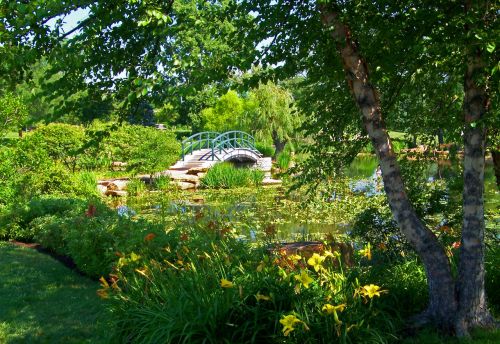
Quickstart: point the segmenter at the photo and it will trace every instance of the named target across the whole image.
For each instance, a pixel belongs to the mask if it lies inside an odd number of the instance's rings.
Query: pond
[[[139,212],[140,216],[157,219],[162,218],[174,221],[179,217],[195,218],[201,214],[211,217],[219,222],[225,222],[231,227],[245,240],[253,240],[257,239],[283,241],[324,239],[326,235],[337,236],[349,233],[350,227],[358,214],[370,206],[383,203],[383,184],[379,173],[377,161],[372,155],[357,156],[346,173],[346,178],[336,181],[333,190],[323,189],[310,199],[300,192],[286,193],[286,187],[245,188],[226,190],[198,190],[194,193],[178,191],[150,193],[141,197],[130,197],[127,205]],[[485,184],[486,206],[489,211],[499,213],[500,195],[496,188],[492,166],[488,164]],[[423,176],[429,184],[449,176],[445,166],[430,162],[423,170]],[[491,220],[497,226],[499,220],[497,215]]]

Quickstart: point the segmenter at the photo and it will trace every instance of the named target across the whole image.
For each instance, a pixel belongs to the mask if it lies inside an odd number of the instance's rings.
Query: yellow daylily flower
[[[315,253],[308,259],[307,263],[314,268],[317,273],[322,267],[322,264],[325,259],[325,257],[318,255],[320,254]]]
[[[135,252],[133,252],[130,254],[130,258],[132,262],[134,262],[140,259],[141,258],[139,254],[138,256]]]
[[[309,284],[313,282],[314,280],[309,276],[305,270],[302,270],[300,275],[295,275],[294,278],[302,284],[305,288],[309,288]]]
[[[109,285],[106,279],[102,276],[101,276],[99,280],[101,285],[104,289],[108,289],[109,287]]]
[[[323,255],[326,259],[327,257],[336,258],[340,257],[340,253],[337,251],[331,252],[333,251],[327,250],[325,250],[323,254]]]
[[[291,332],[295,330],[295,325],[302,323],[304,327],[305,330],[309,330],[308,326],[301,320],[291,313],[290,315],[284,316],[281,320],[280,318],[280,322],[283,326],[283,329],[282,329],[284,336],[288,336]]]
[[[110,287],[106,279],[102,276],[101,277],[99,280],[102,287],[102,289],[97,290],[97,295],[101,298],[105,299],[109,297],[108,292],[108,290]]]
[[[232,288],[234,286],[233,282],[232,282],[228,280],[223,278],[220,282],[220,286],[223,288]]]
[[[334,314],[334,312],[338,311],[342,312],[345,309],[346,305],[347,304],[342,304],[335,306],[334,306],[330,304],[326,304],[322,307],[322,311],[328,314]]]
[[[270,301],[271,299],[271,297],[269,296],[265,296],[267,295],[260,294],[260,292],[258,292],[255,296],[257,301]]]
[[[107,299],[109,297],[108,292],[106,289],[98,289],[100,290],[96,290],[98,291],[96,292],[99,297],[103,299]]]
[[[365,257],[369,260],[373,259],[372,258],[371,248],[371,244],[369,242],[366,247],[363,249],[359,251],[359,255],[360,254]]]
[[[256,270],[258,272],[262,272],[265,266],[265,262],[263,261],[261,261],[257,267]]]
[[[376,296],[381,296],[381,293],[387,292],[387,290],[382,290],[379,286],[372,284],[368,285],[366,285],[360,288],[359,292],[363,297],[367,297],[371,299]]]
[[[302,256],[298,254],[292,254],[294,255],[290,255],[289,258],[291,260],[293,264],[297,264],[302,258]]]
[[[338,325],[342,324],[342,320],[341,322],[338,317],[337,311],[341,312],[345,309],[346,305],[345,304],[341,304],[336,306],[334,306],[330,304],[326,304],[322,307],[322,311],[326,313],[334,316],[334,320]]]
[[[136,272],[144,276],[144,277],[148,277],[148,271],[149,271],[147,267],[145,265],[143,269],[135,269]]]

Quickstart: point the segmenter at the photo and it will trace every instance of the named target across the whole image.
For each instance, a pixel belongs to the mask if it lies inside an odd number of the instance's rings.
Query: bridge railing
[[[210,156],[205,157],[212,160],[219,159],[218,156],[223,152],[227,154],[229,149],[243,149],[251,151],[260,156],[260,152],[255,147],[255,140],[253,136],[247,133],[240,131],[229,131],[224,133],[212,132],[203,132],[195,134],[182,141],[182,146],[181,150],[182,160],[184,160],[185,156],[192,153],[197,150],[204,149],[211,149]]]
[[[192,153],[197,150],[204,149],[211,149],[213,145],[212,144],[213,139],[221,135],[219,132],[205,131],[207,132],[202,132],[192,135],[184,140],[182,141],[181,148],[181,152],[182,160],[184,160],[185,156]]]
[[[258,154],[260,154],[255,147],[255,141],[254,137],[245,132],[239,131],[230,131],[221,134],[214,139],[213,142],[211,158],[214,160],[214,158],[218,158],[216,154],[220,154],[223,152],[227,154],[229,149],[245,149],[253,151]]]

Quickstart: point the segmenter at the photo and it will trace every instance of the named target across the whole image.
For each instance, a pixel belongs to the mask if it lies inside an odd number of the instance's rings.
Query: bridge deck
[[[216,160],[206,160],[207,154],[211,154],[211,149],[202,149],[193,152],[193,154],[185,155],[184,160],[177,161],[177,163],[170,167],[170,170],[177,170],[181,171],[184,170],[188,170],[192,168],[209,168],[219,161]]]

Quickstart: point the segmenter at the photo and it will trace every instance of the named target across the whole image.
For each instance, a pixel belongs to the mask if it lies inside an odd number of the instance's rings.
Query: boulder
[[[98,180],[97,183],[99,185],[101,185],[106,187],[113,181],[111,180]]]
[[[105,194],[107,190],[107,187],[103,185],[98,184],[97,186],[97,190],[102,194]]]
[[[129,181],[128,179],[117,179],[115,180],[114,180],[110,183],[107,185],[107,189],[110,190],[125,190]]]
[[[264,180],[263,178],[262,184],[263,186],[274,185],[278,185],[282,184],[282,180],[275,179],[269,178],[265,178]]]
[[[107,190],[105,194],[107,196],[122,197],[127,196],[127,192],[126,191],[116,190]]]
[[[171,177],[172,180],[176,181],[194,183],[192,184],[197,184],[199,183],[199,179],[196,175],[180,174],[172,174]]]
[[[200,204],[203,204],[205,202],[205,198],[201,195],[194,195],[192,198],[192,202]]]
[[[177,180],[173,182],[173,185],[178,187],[179,189],[183,190],[194,189],[196,188],[196,184],[188,182],[181,181],[177,181]]]
[[[207,167],[191,167],[186,173],[186,174],[191,175],[198,175],[202,173],[206,173],[207,172],[209,168]]]

